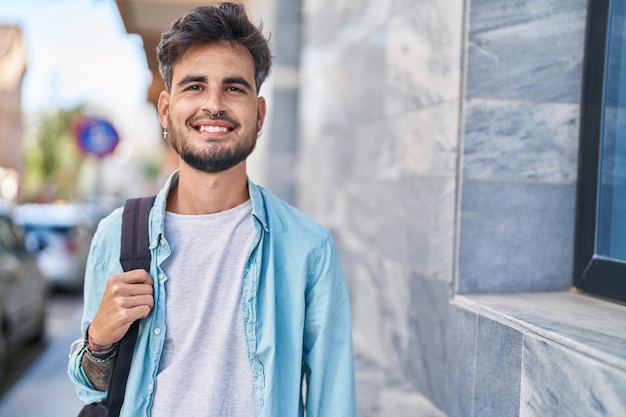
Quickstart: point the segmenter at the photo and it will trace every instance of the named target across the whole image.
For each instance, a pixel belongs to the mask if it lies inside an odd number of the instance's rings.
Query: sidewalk
[[[75,314],[64,332],[50,340],[49,344],[41,355],[25,374],[5,395],[0,403],[0,417],[66,417],[77,416],[82,406],[76,395],[74,386],[70,381],[67,375],[68,354],[71,343],[75,340],[80,321],[80,314]]]

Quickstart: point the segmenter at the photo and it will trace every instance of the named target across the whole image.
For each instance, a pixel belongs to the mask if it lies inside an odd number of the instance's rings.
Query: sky
[[[145,105],[147,88],[150,82],[150,76],[140,35],[126,33],[123,23],[114,0],[0,0],[0,24],[19,25],[24,39],[28,65],[22,88],[22,107],[26,114],[61,107],[68,108],[81,104],[110,113],[132,113],[135,107]]]

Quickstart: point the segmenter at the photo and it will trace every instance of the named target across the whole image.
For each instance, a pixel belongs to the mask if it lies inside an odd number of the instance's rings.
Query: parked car
[[[74,204],[27,204],[16,207],[14,214],[14,221],[25,229],[26,246],[30,252],[35,254],[39,268],[52,289],[59,289],[69,291],[80,291],[83,286],[85,268],[91,240],[93,236],[93,219],[85,206]]]
[[[4,378],[4,371],[11,353],[26,343],[41,339],[45,333],[45,323],[48,294],[47,284],[37,266],[35,258],[26,251],[22,234],[12,221],[11,210],[4,204],[0,204],[0,379]]]

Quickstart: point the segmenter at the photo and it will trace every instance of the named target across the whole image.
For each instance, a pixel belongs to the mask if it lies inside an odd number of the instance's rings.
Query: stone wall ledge
[[[516,329],[526,334],[531,334],[550,342],[559,344],[591,358],[626,372],[626,306],[621,304],[590,296],[573,289],[565,292],[513,293],[509,294],[467,294],[453,296],[452,304]]]

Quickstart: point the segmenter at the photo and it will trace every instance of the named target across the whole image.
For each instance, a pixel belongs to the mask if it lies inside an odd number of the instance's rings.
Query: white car
[[[78,204],[27,204],[16,207],[14,211],[14,221],[25,229],[25,240],[27,249],[36,255],[38,266],[51,288],[70,291],[80,291],[83,286],[85,268],[90,244],[93,234],[94,224],[86,207]]]
[[[48,287],[38,268],[33,256],[26,251],[24,244],[22,231],[13,224],[10,212],[5,205],[0,204],[0,371],[0,381],[3,380],[7,363],[15,351],[29,342],[41,339],[45,334],[45,321],[48,296]]]

